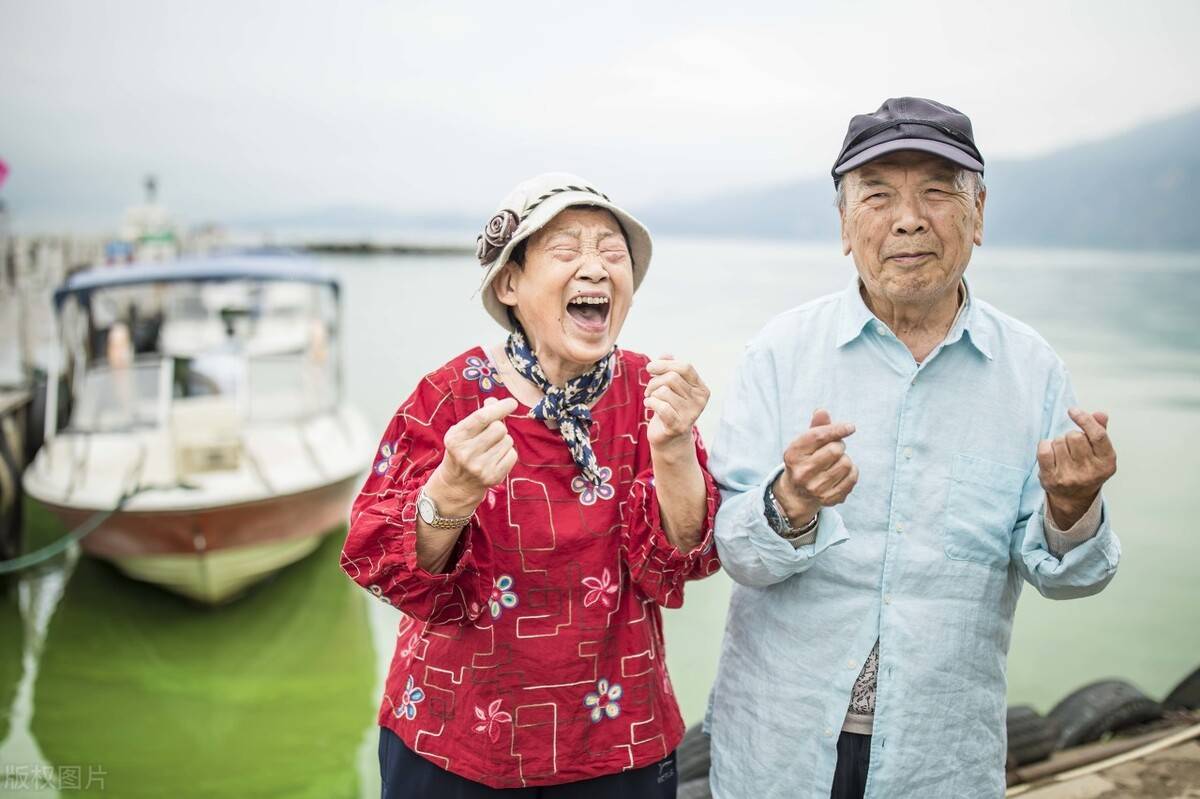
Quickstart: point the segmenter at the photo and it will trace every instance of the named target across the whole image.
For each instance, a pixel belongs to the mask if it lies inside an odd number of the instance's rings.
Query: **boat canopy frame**
[[[336,275],[331,271],[299,256],[283,256],[237,255],[187,259],[157,263],[137,263],[126,266],[109,266],[93,268],[73,274],[54,294],[55,308],[59,311],[68,298],[75,297],[85,303],[93,292],[114,288],[181,282],[224,282],[241,281],[264,282],[295,282],[325,285],[340,299],[340,287]]]

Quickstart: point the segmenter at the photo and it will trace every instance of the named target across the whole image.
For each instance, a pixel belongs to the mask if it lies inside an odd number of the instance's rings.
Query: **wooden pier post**
[[[22,390],[9,390],[0,392],[0,560],[12,559],[21,553],[23,492],[21,480],[26,465],[26,447],[25,443],[26,421],[30,399],[30,392]]]

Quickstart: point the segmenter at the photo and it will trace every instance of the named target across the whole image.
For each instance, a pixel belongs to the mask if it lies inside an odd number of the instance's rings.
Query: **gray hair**
[[[970,193],[973,201],[977,200],[980,194],[986,189],[982,174],[961,167],[955,175],[954,184],[956,190]],[[836,194],[836,207],[840,211],[846,208],[845,179],[848,175],[844,175],[837,183]]]

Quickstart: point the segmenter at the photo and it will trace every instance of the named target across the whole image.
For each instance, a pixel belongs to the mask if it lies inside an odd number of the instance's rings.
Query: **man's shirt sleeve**
[[[1034,454],[1032,467],[1023,487],[1020,512],[1013,536],[1013,561],[1024,578],[1044,596],[1054,599],[1066,599],[1092,595],[1102,590],[1115,575],[1120,556],[1120,543],[1110,524],[1110,515],[1102,494],[1099,498],[1099,521],[1094,535],[1083,540],[1064,541],[1062,532],[1047,529],[1044,491],[1040,483],[1038,465]],[[1043,438],[1053,439],[1077,428],[1066,413],[1076,402],[1067,371],[1059,362],[1048,384],[1044,409]]]
[[[821,509],[815,541],[797,546],[780,536],[769,524],[765,513],[764,496],[767,486],[774,481],[782,469],[782,452],[787,443],[780,440],[778,379],[771,352],[752,343],[745,351],[726,402],[719,430],[713,447],[710,468],[721,489],[722,504],[717,516],[715,536],[722,565],[735,581],[748,586],[769,586],[806,570],[823,551],[849,538],[840,513],[830,508]]]

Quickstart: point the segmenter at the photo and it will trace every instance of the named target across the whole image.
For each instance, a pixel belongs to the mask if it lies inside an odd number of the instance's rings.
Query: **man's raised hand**
[[[1108,415],[1102,412],[1090,413],[1078,408],[1071,408],[1067,413],[1079,428],[1056,439],[1041,441],[1038,446],[1039,479],[1045,491],[1047,508],[1058,526],[1064,530],[1070,528],[1086,513],[1103,485],[1116,471],[1116,453],[1107,431]]]
[[[785,467],[772,488],[787,515],[792,526],[799,527],[810,521],[822,507],[831,507],[843,502],[855,486],[859,475],[858,469],[846,453],[843,440],[855,432],[854,425],[846,423],[833,423],[827,411],[818,408],[813,414],[809,428],[794,439],[785,450],[783,459]]]

